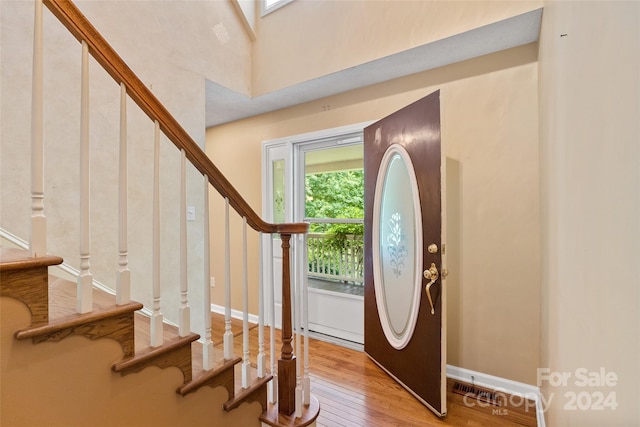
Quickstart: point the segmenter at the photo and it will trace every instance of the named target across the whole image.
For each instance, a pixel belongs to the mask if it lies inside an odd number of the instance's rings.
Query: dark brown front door
[[[442,176],[441,166],[440,95],[439,90],[367,127],[364,132],[365,194],[365,352],[381,367],[437,414],[441,416],[446,415],[446,347],[444,290],[442,284],[442,221],[443,207],[441,194]]]

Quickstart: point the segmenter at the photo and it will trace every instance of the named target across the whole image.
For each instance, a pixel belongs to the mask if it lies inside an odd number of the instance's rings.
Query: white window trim
[[[267,7],[266,4],[266,0],[260,0],[261,16],[262,17],[263,17],[272,12],[292,2],[294,0],[279,0],[272,4],[271,6]]]
[[[376,121],[375,120],[365,122],[274,139],[262,141],[262,217],[267,221],[273,221],[271,203],[273,199],[271,185],[273,179],[271,165],[272,160],[285,159],[285,222],[291,222],[302,221],[304,214],[303,210],[295,209],[293,198],[295,194],[300,194],[299,181],[293,178],[299,171],[294,171],[293,156],[299,156],[299,147],[305,143],[314,143],[327,139],[335,140],[344,138],[344,143],[352,143],[351,137],[358,133],[362,133],[365,128]],[[265,317],[270,319],[273,305],[270,299],[271,297],[270,281],[264,281],[265,301]],[[267,251],[263,251],[263,277],[273,277],[272,257]],[[291,260],[298,274],[303,270],[300,266],[302,258]],[[279,310],[274,311],[274,320],[277,327],[281,327],[281,320],[278,316]],[[268,153],[273,149],[273,157]]]

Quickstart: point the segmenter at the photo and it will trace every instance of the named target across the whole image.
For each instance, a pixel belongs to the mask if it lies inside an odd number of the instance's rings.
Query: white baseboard
[[[211,311],[218,314],[225,315],[225,307],[220,305],[215,304],[211,304]],[[243,312],[233,309],[231,311],[231,317],[236,319],[243,320]],[[248,318],[249,322],[258,324],[259,318],[257,315],[249,313]]]
[[[361,346],[364,345],[364,335],[355,333],[343,329],[339,329],[328,326],[315,323],[311,322],[308,322],[308,328],[310,332],[316,332],[328,336],[335,337],[339,340],[344,340],[349,341]]]
[[[0,237],[23,249],[28,250],[28,242],[22,239],[3,229],[0,229]],[[70,276],[75,280],[80,276],[80,271],[64,262],[58,265],[52,266],[54,268],[60,269]],[[93,286],[111,295],[115,295],[115,291],[106,285],[94,279],[93,282]]]
[[[12,244],[23,249],[27,250],[28,248],[28,243],[24,240],[22,239],[10,232],[1,228],[0,229],[0,237],[6,240]]]
[[[539,387],[475,371],[450,365],[447,365],[447,377],[467,383],[494,390],[502,391],[511,395],[522,397],[535,401],[536,407],[537,427],[545,427],[544,412],[542,406],[542,401]]]

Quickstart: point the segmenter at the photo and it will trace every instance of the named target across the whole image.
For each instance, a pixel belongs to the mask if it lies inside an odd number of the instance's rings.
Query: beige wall
[[[542,282],[543,308],[542,337],[543,349],[541,366],[555,372],[569,374],[565,386],[552,386],[548,380],[541,383],[547,400],[553,399],[547,418],[549,426],[632,426],[640,423],[640,191],[640,2],[548,2],[545,7],[540,46],[540,84],[542,231]],[[581,386],[576,373],[580,368],[600,378],[600,369],[617,376],[615,383],[602,387]],[[596,399],[595,393],[612,394],[618,405],[616,409],[589,410],[589,404]],[[580,396],[586,407],[582,410],[569,400],[571,396]]]
[[[183,84],[190,85],[189,78],[178,77],[165,82],[166,76],[180,70],[198,77],[200,96],[204,96],[204,78],[246,95],[251,91],[251,56],[252,44],[230,1],[206,1],[176,0],[160,2],[131,0],[119,1],[116,8],[111,1],[80,0],[77,5],[146,84],[167,86],[165,91],[172,94],[165,98],[162,92],[157,95],[166,103],[173,97],[178,97]],[[171,113],[186,115],[188,108],[183,108]],[[183,95],[188,100],[190,96],[188,92]],[[197,115],[197,120],[203,119]]]
[[[542,1],[336,1],[314,1],[298,0],[258,20],[257,27],[257,38],[253,48],[252,94],[256,96],[351,67],[454,35],[541,7]]]
[[[459,209],[451,214],[449,250],[459,255],[451,258],[449,288],[449,363],[455,365],[523,382],[534,383],[536,370],[539,365],[539,253],[537,93],[537,44],[514,49],[248,119],[207,130],[207,152],[229,179],[258,211],[261,203],[261,142],[265,140],[378,119],[436,90],[441,89],[443,142],[448,158],[446,163],[457,166],[457,175],[451,176],[451,204]],[[212,267],[217,277],[223,275],[222,257],[212,256]],[[251,254],[249,271],[258,272],[257,256]],[[219,286],[213,294],[214,302],[222,304],[223,294]],[[233,296],[234,306],[239,308],[241,295],[238,290]],[[214,251],[221,255],[223,248],[214,237]],[[255,281],[251,281],[254,290],[250,295],[257,295]],[[254,313],[257,302],[253,299],[251,306]]]
[[[141,79],[165,105],[196,142],[204,146],[205,132],[204,111],[205,107],[204,78],[209,78],[240,92],[248,92],[250,81],[250,43],[230,4],[226,2],[198,2],[80,1],[77,5]],[[79,102],[80,46],[46,8],[44,12],[45,78],[45,212],[48,218],[49,253],[58,255],[77,268],[79,264]],[[0,226],[23,239],[27,240],[30,211],[30,177],[29,173],[33,1],[1,1],[1,41],[1,191]],[[117,226],[117,207],[119,88],[93,60],[90,67],[92,224],[91,267],[95,279],[114,289],[118,265]],[[129,260],[132,273],[132,297],[149,307],[151,300],[151,197],[153,145],[153,125],[130,100],[128,105],[129,167]],[[168,320],[177,321],[179,294],[178,217],[179,153],[167,139],[161,141],[161,219],[163,223],[161,242],[162,264],[161,277],[163,313]],[[196,331],[202,331],[204,311],[197,302],[202,300],[203,286],[209,283],[203,279],[203,188],[199,173],[189,170],[187,204],[196,207],[196,221],[188,223],[190,292],[193,302],[192,317]],[[211,27],[223,23],[229,37],[225,44],[218,40]]]

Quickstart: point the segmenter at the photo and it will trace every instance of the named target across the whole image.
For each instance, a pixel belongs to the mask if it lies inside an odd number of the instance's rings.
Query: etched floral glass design
[[[392,335],[400,339],[410,330],[415,303],[417,297],[415,292],[416,282],[415,274],[416,264],[416,233],[415,224],[416,220],[415,205],[418,196],[414,192],[412,182],[413,166],[407,164],[403,155],[399,152],[391,152],[379,171],[385,176],[381,180],[382,188],[379,197],[379,227],[377,240],[380,270],[378,274],[384,301],[383,305]]]
[[[387,249],[389,258],[389,262],[392,268],[393,273],[397,278],[401,276],[405,265],[405,258],[408,252],[406,246],[406,240],[403,232],[402,215],[398,212],[396,212],[390,216],[389,225],[390,231],[387,237]]]
[[[273,200],[272,204],[273,208],[273,223],[283,223],[285,220],[285,165],[284,160],[280,159],[272,162],[273,178],[273,185],[272,189],[273,195]]]

